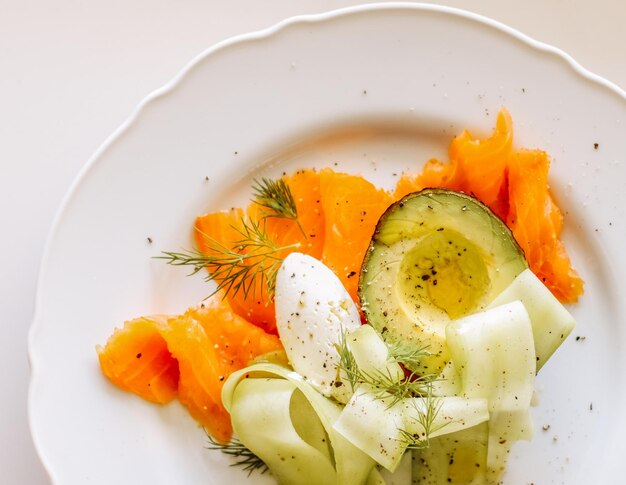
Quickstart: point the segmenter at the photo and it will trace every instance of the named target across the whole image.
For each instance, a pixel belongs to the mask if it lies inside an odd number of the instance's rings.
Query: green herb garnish
[[[412,372],[404,378],[399,380],[389,369],[366,372],[359,368],[353,355],[347,344],[346,334],[344,331],[336,348],[340,358],[339,367],[340,371],[345,377],[353,392],[361,384],[366,384],[376,390],[376,399],[389,399],[388,407],[392,407],[403,399],[411,397],[424,397],[429,394],[428,390],[436,378],[433,374],[422,375]],[[388,344],[389,352],[389,362],[417,367],[422,359],[430,355],[426,349],[410,349],[405,346]]]
[[[417,412],[417,421],[424,430],[422,434],[411,433],[404,429],[400,429],[401,439],[407,446],[407,449],[423,449],[430,446],[430,436],[432,432],[437,431],[449,423],[445,423],[440,426],[433,428],[434,421],[441,408],[442,404],[441,400],[436,398],[432,394],[432,383],[426,387],[427,391],[425,402],[426,405],[424,410],[417,407],[417,403],[413,403]]]
[[[260,180],[255,179],[252,188],[254,197],[252,201],[263,208],[262,214],[262,218],[280,218],[292,220],[296,222],[302,234],[307,237],[298,219],[297,207],[291,191],[289,187],[283,179],[271,180],[264,177]]]
[[[264,208],[264,217],[273,217],[297,220],[297,210],[294,198],[288,185],[281,178],[275,181],[267,178],[261,178],[261,180],[254,179],[252,188],[254,196],[253,202]]]
[[[253,471],[258,471],[262,474],[268,471],[268,467],[265,462],[244,445],[242,442],[235,438],[232,438],[228,443],[224,444],[218,442],[207,432],[209,444],[206,449],[213,450],[218,450],[227,455],[234,458],[234,462],[229,466],[239,466],[243,468],[243,470],[248,472],[248,477]]]
[[[283,251],[298,248],[300,243],[283,246],[276,245],[266,232],[264,221],[258,222],[242,220],[241,227],[232,226],[242,237],[232,243],[233,248],[227,247],[206,234],[201,233],[209,249],[208,254],[197,251],[171,252],[165,252],[156,259],[164,259],[169,264],[176,266],[189,266],[193,268],[192,275],[197,273],[204,268],[208,269],[207,281],[214,281],[218,284],[213,294],[223,290],[229,295],[234,296],[241,291],[246,299],[250,294],[255,298],[257,283],[265,287],[268,298],[273,298],[277,270],[283,262]]]
[[[289,187],[282,179],[274,180],[263,178],[259,181],[255,179],[252,188],[254,196],[253,202],[264,208],[259,221],[247,220],[242,217],[240,226],[231,226],[241,235],[240,239],[231,242],[230,247],[221,243],[205,233],[200,233],[209,250],[205,253],[195,250],[188,250],[180,252],[163,251],[156,259],[162,259],[172,266],[189,266],[193,268],[190,276],[205,268],[209,271],[204,280],[217,282],[217,288],[209,297],[222,290],[227,294],[234,296],[241,291],[246,299],[250,295],[255,298],[257,286],[265,287],[267,298],[273,299],[277,271],[283,261],[284,251],[300,248],[300,243],[280,246],[273,241],[266,230],[266,218],[281,218],[295,220],[302,234],[306,237],[298,219],[296,204]]]

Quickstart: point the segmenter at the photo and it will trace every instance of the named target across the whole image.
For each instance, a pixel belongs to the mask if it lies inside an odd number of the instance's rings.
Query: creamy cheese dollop
[[[349,332],[360,327],[360,318],[357,308],[339,279],[328,267],[313,257],[300,253],[291,253],[283,262],[278,272],[275,287],[275,300],[277,328],[289,360],[295,371],[303,376],[324,395],[337,397],[345,393],[344,386],[338,378],[339,355],[335,347],[340,341],[343,332]]]

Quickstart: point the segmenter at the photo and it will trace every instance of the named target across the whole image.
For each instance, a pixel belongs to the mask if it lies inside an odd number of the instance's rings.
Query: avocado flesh
[[[445,327],[450,321],[482,310],[528,266],[523,253],[505,224],[484,205],[474,198],[461,193],[440,189],[427,189],[410,195],[392,205],[379,220],[361,271],[359,288],[361,301],[368,322],[389,340],[409,343],[417,348],[427,348],[430,354],[415,371],[422,373],[435,373],[440,371],[449,358],[445,342]]]

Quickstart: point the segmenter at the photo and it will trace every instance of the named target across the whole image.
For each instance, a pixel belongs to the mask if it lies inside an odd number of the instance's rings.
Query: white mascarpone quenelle
[[[341,396],[347,391],[341,383],[337,381],[339,358],[335,345],[339,343],[343,332],[350,332],[360,327],[360,318],[356,306],[338,278],[329,268],[315,258],[299,253],[291,253],[283,262],[278,271],[275,288],[276,321],[279,334],[289,360],[295,371],[304,377],[324,395],[333,396],[341,400]]]

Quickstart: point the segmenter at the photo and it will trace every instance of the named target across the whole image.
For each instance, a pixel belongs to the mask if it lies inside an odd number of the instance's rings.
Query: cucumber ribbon
[[[266,463],[280,484],[299,484],[322,485],[333,483],[338,485],[365,484],[376,463],[332,427],[342,411],[341,407],[322,395],[305,381],[300,375],[284,367],[269,363],[260,363],[248,367],[231,375],[223,388],[222,397],[225,408],[230,412],[234,431],[242,442]]]
[[[231,414],[234,431],[245,445],[266,463],[280,484],[363,484],[384,483],[376,466],[377,462],[392,472],[397,470],[410,443],[402,435],[401,429],[415,436],[422,436],[427,433],[420,421],[427,403],[424,398],[409,398],[392,405],[375,390],[361,384],[345,408],[322,395],[297,373],[279,365],[268,363],[258,363],[232,374],[224,386],[222,397],[225,407]],[[450,397],[437,399],[438,412],[430,432],[432,437],[457,431],[486,421],[489,417],[486,400]]]

